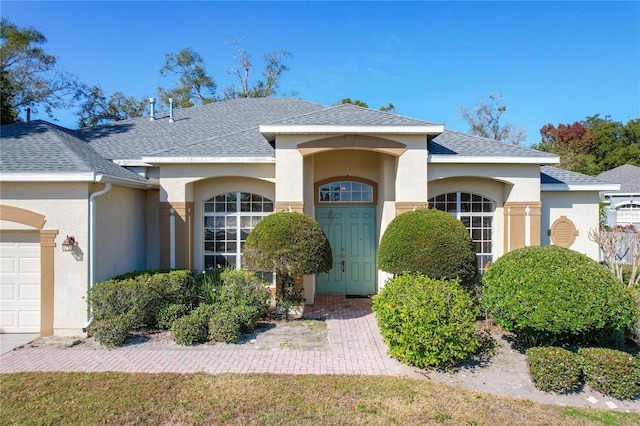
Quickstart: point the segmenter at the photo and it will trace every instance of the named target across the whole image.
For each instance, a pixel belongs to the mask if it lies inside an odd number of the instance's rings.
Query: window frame
[[[486,266],[492,262],[495,256],[494,249],[495,201],[476,193],[459,191],[445,193],[429,198],[428,203],[429,207],[438,209],[447,213],[460,220],[468,231],[476,252],[479,270],[482,274],[486,270]],[[480,226],[474,226],[474,218],[480,219]],[[480,231],[480,239],[474,238],[474,231]],[[473,210],[476,205],[481,207],[478,212]],[[487,241],[485,231],[489,231],[490,237]],[[444,209],[438,208],[439,203],[444,203]],[[468,208],[463,212],[463,204],[468,204]],[[485,218],[491,218],[488,227]],[[468,227],[463,218],[468,218]],[[456,209],[451,209],[449,205],[454,205]],[[486,244],[489,244],[489,250],[486,250]],[[455,202],[451,199],[455,194]],[[463,200],[463,195],[469,198]],[[436,200],[441,197],[445,199]],[[490,209],[486,208],[490,205]]]
[[[228,191],[214,196],[203,201],[202,232],[203,243],[202,244],[204,268],[223,268],[232,265],[239,270],[242,266],[242,251],[246,237],[260,220],[275,212],[275,202],[267,197],[254,193],[242,191]],[[215,263],[218,256],[225,258],[225,265],[220,265]],[[217,250],[217,244],[224,244],[224,251]],[[252,211],[257,204],[261,206],[260,211]],[[226,251],[233,243],[236,250]],[[213,263],[208,264],[207,257],[213,257]],[[218,239],[217,237],[223,231],[224,238]],[[217,206],[224,204],[225,208],[218,210]],[[227,238],[235,232],[235,239]],[[228,200],[230,195],[234,196],[236,200]],[[246,226],[246,218],[249,218],[249,226]],[[208,225],[208,220],[213,221],[213,225]],[[214,249],[206,249],[212,245]],[[245,210],[248,204],[250,210]],[[234,259],[231,263],[228,259]],[[219,198],[224,196],[224,200]]]

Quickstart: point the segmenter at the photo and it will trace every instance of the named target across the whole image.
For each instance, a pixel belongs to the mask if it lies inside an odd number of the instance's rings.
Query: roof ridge
[[[210,137],[187,143],[188,144],[180,143],[155,151],[149,153],[142,156],[153,156],[160,153],[173,150],[179,148],[185,148],[189,147],[208,141],[212,141],[223,138],[235,135],[249,131],[257,129],[259,127],[253,126],[245,129]]]

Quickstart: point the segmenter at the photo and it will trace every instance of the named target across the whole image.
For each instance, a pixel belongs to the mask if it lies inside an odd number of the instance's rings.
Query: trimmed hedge
[[[440,367],[452,365],[468,358],[481,346],[475,330],[476,309],[467,292],[455,281],[433,279],[421,274],[404,274],[389,280],[379,294],[373,297],[373,308],[383,337],[390,349],[390,354],[404,362],[419,367]]]
[[[582,370],[579,355],[559,347],[535,347],[526,350],[526,357],[530,376],[535,387],[540,390],[547,392],[566,393],[577,389],[583,384],[582,379]]]
[[[616,350],[603,348],[582,348],[578,350],[582,360],[585,382],[593,389],[598,391],[606,395],[621,399],[633,399],[640,396],[640,359],[628,353]]]
[[[128,314],[122,314],[113,317],[96,321],[92,326],[92,333],[101,345],[112,348],[114,347],[121,346],[125,341],[133,327],[132,326],[132,315]]]
[[[555,246],[535,246],[522,248],[505,254],[494,262],[485,273],[482,303],[484,308],[494,319],[496,323],[532,344],[552,344],[557,342],[596,341],[608,337],[613,331],[629,327],[637,316],[638,309],[629,289],[616,279],[603,265],[575,251]]]
[[[158,328],[162,330],[168,330],[172,327],[174,322],[178,319],[188,314],[190,309],[184,304],[167,304],[162,307],[157,313],[156,318],[156,323]]]
[[[171,333],[175,342],[181,345],[191,345],[194,343],[200,343],[208,341],[209,329],[209,322],[211,317],[215,314],[218,309],[216,306],[204,304],[193,310],[190,314],[177,319],[173,324],[171,328]]]
[[[305,214],[294,212],[280,212],[269,215],[260,221],[247,237],[243,251],[243,266],[251,270],[269,272],[285,272],[292,275],[303,274],[312,274],[330,271],[332,267],[332,253],[330,244],[318,223],[313,219]]]
[[[418,209],[396,216],[387,227],[381,239],[378,251],[378,268],[384,271],[395,274],[419,272],[435,279],[458,279],[464,284],[472,283],[478,274],[476,256],[474,248],[468,231],[460,221],[447,213],[434,209]]]

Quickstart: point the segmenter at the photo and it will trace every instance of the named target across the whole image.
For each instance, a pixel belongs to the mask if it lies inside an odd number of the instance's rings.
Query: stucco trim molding
[[[23,224],[39,230],[43,228],[46,220],[44,215],[28,210],[12,206],[4,205],[0,205],[0,220],[4,220]]]
[[[290,211],[295,212],[304,213],[304,202],[300,201],[276,201],[274,207],[274,212],[281,212]]]
[[[505,202],[503,207],[504,217],[504,241],[505,253],[527,246],[536,246],[540,245],[541,237],[541,201],[531,201],[529,202]]]
[[[570,248],[573,244],[579,234],[579,232],[572,221],[565,216],[560,216],[560,218],[556,219],[552,225],[549,233],[552,243],[557,246],[565,248]]]
[[[396,202],[395,205],[396,216],[406,212],[411,211],[418,209],[424,208],[428,208],[428,201],[404,201],[402,202]]]
[[[406,145],[392,140],[370,136],[354,135],[343,135],[319,139],[299,144],[297,147],[299,152],[304,156],[335,149],[361,149],[381,152],[395,156],[400,156],[407,150]]]
[[[40,325],[40,336],[47,337],[53,335],[54,313],[54,287],[55,283],[54,268],[54,258],[55,238],[58,234],[58,230],[52,229],[42,229],[46,221],[45,216],[36,212],[12,206],[0,205],[0,220],[5,220],[29,226],[39,230],[40,238],[40,262],[41,266],[40,281],[41,304],[40,309],[41,314]]]

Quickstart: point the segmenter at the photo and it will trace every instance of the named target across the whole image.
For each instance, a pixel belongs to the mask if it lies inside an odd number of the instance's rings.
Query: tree
[[[254,65],[251,55],[241,47],[239,41],[233,39],[231,42],[237,50],[237,55],[235,56],[236,66],[227,72],[236,76],[239,82],[239,88],[233,85],[228,86],[224,91],[224,95],[225,99],[231,99],[241,97],[268,97],[274,95],[278,90],[282,73],[288,69],[284,62],[288,58],[292,56],[291,52],[281,49],[272,51],[263,55],[263,58],[266,64],[262,73],[263,79],[258,81],[251,87],[250,75]]]
[[[166,54],[166,61],[164,66],[160,70],[160,75],[164,77],[169,76],[178,76],[178,80],[174,88],[169,90],[159,86],[157,90],[163,104],[168,105],[171,97],[175,106],[180,108],[184,108],[199,105],[207,104],[215,101],[215,91],[217,86],[213,78],[207,74],[202,57],[191,48],[186,48],[177,53],[170,53]]]
[[[525,129],[520,129],[508,123],[503,125],[500,121],[507,108],[506,106],[501,104],[502,94],[494,93],[489,96],[489,100],[480,99],[476,105],[470,109],[464,106],[458,106],[457,110],[459,115],[466,120],[470,127],[470,133],[474,135],[490,138],[515,145],[519,145],[525,140],[527,135]]]
[[[352,100],[351,98],[342,98],[337,104],[351,104],[365,108],[370,108],[366,102],[356,99]],[[385,106],[380,106],[379,111],[392,113],[396,113],[396,107],[390,102]]]
[[[610,229],[600,228],[591,230],[588,235],[589,239],[597,243],[603,255],[607,267],[621,282],[625,282],[623,271],[626,264],[624,260],[629,256],[631,259],[631,272],[627,283],[630,288],[640,283],[640,273],[638,269],[640,262],[640,231],[636,231],[632,224],[631,226],[616,226]]]
[[[19,28],[4,18],[0,20],[0,84],[2,120],[2,124],[7,124],[15,121],[20,111],[27,108],[37,113],[39,107],[43,107],[46,113],[52,118],[52,109],[66,106],[65,96],[72,93],[74,78],[56,68],[56,57],[48,54],[40,46],[46,43],[46,37],[33,27]]]
[[[596,175],[601,172],[626,164],[640,165],[640,119],[633,119],[626,123],[613,121],[610,116],[602,118],[598,114],[588,117],[582,121],[571,124],[547,124],[540,129],[541,139],[539,144],[532,146],[536,149],[560,155],[560,168],[590,175]]]
[[[109,122],[129,119],[135,117],[141,116],[146,106],[146,100],[138,100],[133,97],[127,97],[121,92],[115,92],[108,100],[100,86],[90,86],[82,84],[78,89],[74,98],[80,102],[78,113],[78,123],[79,127],[89,127]]]
[[[267,272],[275,271],[278,278],[278,302],[282,308],[287,319],[288,309],[296,298],[294,286],[294,276],[328,272],[332,267],[332,251],[328,240],[321,228],[315,220],[301,213],[293,212],[280,212],[268,216],[261,220],[251,232],[246,240],[243,253],[243,266],[253,270]]]

